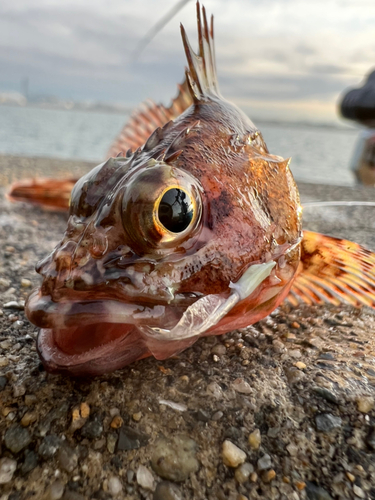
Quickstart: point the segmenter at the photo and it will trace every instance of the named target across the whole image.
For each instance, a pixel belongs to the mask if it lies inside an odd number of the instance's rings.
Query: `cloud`
[[[140,39],[173,4],[173,0],[142,0],[135,2],[124,0],[20,0],[3,0],[0,5],[0,90],[18,90],[21,78],[28,76],[30,80],[30,90],[36,94],[45,93],[78,99],[96,99],[134,104],[147,97],[168,102],[175,92],[175,84],[181,80],[185,63],[177,22],[182,19],[194,46],[196,42],[194,3],[189,3],[157,36],[135,64],[131,63],[132,54]],[[336,99],[341,90],[357,82],[372,66],[375,59],[375,47],[373,43],[373,27],[375,23],[375,3],[363,0],[355,3],[338,0],[317,0],[313,2],[302,2],[298,0],[267,0],[262,2],[237,0],[206,0],[206,8],[215,14],[219,79],[224,94],[238,101],[257,99],[261,102],[301,102],[313,99],[323,103]]]

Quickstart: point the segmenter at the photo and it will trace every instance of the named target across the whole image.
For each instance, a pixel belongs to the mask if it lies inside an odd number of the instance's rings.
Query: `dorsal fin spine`
[[[216,75],[213,30],[213,16],[211,19],[211,25],[209,30],[205,8],[202,6],[203,24],[202,23],[201,9],[198,1],[197,3],[197,26],[198,32],[199,54],[195,53],[192,48],[187,37],[184,27],[181,24],[181,34],[188,65],[186,72],[186,77],[189,87],[190,92],[195,102],[198,103],[207,99],[211,96],[219,96],[219,90]]]

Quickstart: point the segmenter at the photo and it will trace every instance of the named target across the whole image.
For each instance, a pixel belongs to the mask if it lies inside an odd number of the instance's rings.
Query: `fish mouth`
[[[143,328],[147,323],[147,328],[171,327],[177,323],[187,306],[177,307],[158,305],[141,305],[111,300],[61,301],[55,303],[49,295],[43,295],[39,289],[34,289],[26,304],[26,314],[30,321],[41,328],[37,341],[37,351],[46,370],[51,373],[61,373],[75,376],[98,375],[115,370],[152,354],[157,355],[156,349],[150,351]],[[166,358],[168,349],[164,349]]]
[[[47,371],[55,373],[67,373],[74,376],[91,375],[98,375],[115,370],[152,354],[157,359],[165,359],[184,350],[191,345],[202,335],[218,334],[230,330],[230,319],[234,320],[237,328],[246,326],[262,318],[275,308],[287,292],[296,269],[292,266],[288,266],[288,271],[284,268],[285,280],[281,280],[275,273],[276,261],[271,260],[266,263],[250,265],[238,281],[230,284],[226,293],[205,295],[199,298],[190,299],[190,304],[144,304],[128,303],[116,300],[53,301],[51,296],[42,294],[41,290],[37,289],[32,292],[26,305],[26,313],[30,321],[41,328],[37,342],[38,353]]]

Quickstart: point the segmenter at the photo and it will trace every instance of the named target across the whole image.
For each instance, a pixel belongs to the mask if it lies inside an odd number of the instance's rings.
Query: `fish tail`
[[[298,273],[287,298],[288,302],[294,305],[301,303],[311,304],[318,303],[330,303],[336,305],[346,303],[356,307],[365,305],[375,309],[375,254],[360,245],[347,240],[332,237],[309,231],[304,231],[301,247],[301,259]]]
[[[14,202],[26,202],[34,204],[50,210],[67,211],[69,206],[71,192],[77,179],[62,179],[43,178],[39,179],[26,179],[12,184],[6,194],[7,199]]]

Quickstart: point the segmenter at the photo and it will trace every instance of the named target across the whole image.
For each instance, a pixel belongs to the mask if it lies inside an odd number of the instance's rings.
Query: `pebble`
[[[78,461],[78,457],[75,451],[67,445],[64,444],[58,451],[57,459],[61,468],[70,474],[77,467]]]
[[[107,449],[109,452],[109,453],[113,454],[115,451],[118,438],[118,435],[113,433],[111,433],[107,435]]]
[[[222,399],[223,397],[223,392],[221,388],[218,383],[215,382],[211,382],[207,387],[207,391],[208,395],[210,395],[216,398],[217,399]]]
[[[224,413],[223,412],[219,410],[220,411],[214,412],[214,413],[211,418],[212,421],[219,421],[224,415]]]
[[[25,278],[22,278],[21,281],[21,286],[25,288],[27,288],[31,286],[32,284],[33,283],[29,280]]]
[[[291,443],[286,446],[286,450],[287,450],[290,456],[296,456],[298,452],[298,448],[295,444]]]
[[[154,491],[155,487],[155,484],[153,476],[150,470],[146,467],[142,465],[140,465],[137,470],[136,475],[137,483],[142,487],[145,489],[149,490]]]
[[[270,469],[272,465],[272,460],[270,455],[268,454],[264,454],[257,462],[257,466],[260,471],[268,469]]]
[[[254,472],[250,474],[250,482],[255,483],[258,481],[258,476],[256,472]]]
[[[237,481],[241,484],[242,484],[249,480],[250,475],[254,472],[254,468],[252,464],[245,462],[236,469],[235,473],[235,477]]]
[[[305,367],[307,367],[305,363],[298,361],[300,362],[297,362],[293,365],[296,366],[299,370],[303,370],[307,368]]]
[[[14,460],[10,458],[5,457],[0,459],[0,484],[5,484],[9,482],[10,482],[17,467],[17,462]]]
[[[244,394],[250,394],[252,393],[252,389],[248,382],[241,378],[238,378],[233,382],[232,386],[235,391]]]
[[[225,440],[222,447],[222,453],[223,463],[228,466],[235,468],[244,463],[247,457],[246,453],[229,440]]]
[[[183,500],[182,495],[178,487],[174,484],[167,481],[163,481],[157,484],[153,497],[153,500]]]
[[[215,345],[211,350],[211,353],[214,355],[221,356],[226,354],[227,350],[227,349],[224,345],[219,343],[220,344]]]
[[[292,385],[298,383],[306,378],[306,376],[304,372],[295,367],[292,367],[284,370],[289,383],[290,384]]]
[[[112,421],[111,422],[110,426],[115,429],[116,429],[120,428],[123,424],[124,421],[120,415],[115,415]]]
[[[276,476],[276,472],[272,469],[271,469],[264,472],[263,471],[262,477],[262,481],[265,483],[270,483]]]
[[[103,430],[103,426],[101,422],[97,419],[92,419],[94,420],[87,421],[83,427],[81,432],[83,437],[85,437],[89,439],[95,439],[101,437]]]
[[[346,475],[351,482],[354,482],[355,480],[355,476],[349,472],[347,470]]]
[[[0,367],[4,367],[8,366],[9,362],[9,360],[4,356],[0,356]]]
[[[333,415],[329,413],[323,413],[319,415],[315,416],[316,426],[319,431],[327,433],[342,426],[342,420],[340,417],[336,417]]]
[[[169,438],[161,437],[154,444],[154,448],[151,459],[151,465],[154,470],[161,478],[177,482],[186,480],[192,472],[196,472],[199,467],[199,463],[196,457],[197,443],[187,435],[177,435]]]
[[[296,358],[300,358],[302,355],[301,351],[299,350],[288,350],[288,352],[289,356],[296,359]]]
[[[38,417],[38,413],[34,411],[29,411],[25,413],[21,420],[21,425],[24,427],[28,427],[28,426],[36,421]]]
[[[111,476],[108,480],[108,489],[109,493],[113,496],[116,496],[122,493],[122,484],[120,480],[117,476]]]
[[[11,285],[11,281],[9,280],[4,278],[0,278],[0,286],[3,287],[9,287]]]
[[[38,458],[36,454],[32,451],[30,451],[26,450],[25,454],[25,458],[24,462],[21,467],[21,472],[24,476],[36,467],[38,463]]]
[[[82,418],[86,419],[89,417],[90,413],[90,407],[86,402],[82,402],[80,405],[80,414]]]
[[[364,493],[363,489],[356,485],[353,485],[353,491],[356,496],[363,499],[367,498],[365,492]]]
[[[31,442],[31,438],[30,434],[28,430],[20,426],[16,425],[7,430],[4,437],[5,446],[13,453],[16,454],[28,446]]]
[[[311,482],[306,482],[306,489],[305,489],[308,500],[333,500],[330,494],[323,488]]]
[[[374,408],[375,404],[374,398],[370,396],[361,396],[361,397],[357,399],[357,408],[359,412],[364,413],[368,413]]]
[[[65,486],[64,485],[61,481],[57,480],[52,483],[47,490],[45,495],[43,498],[46,500],[60,500],[62,497],[64,493]]]
[[[209,413],[202,409],[199,409],[196,413],[196,419],[199,421],[204,422],[208,422],[210,419],[210,417]]]
[[[7,378],[4,376],[0,376],[0,391],[2,391],[6,386],[8,382]]]
[[[129,450],[138,449],[142,447],[147,445],[149,441],[149,436],[138,431],[130,427],[126,426],[122,426],[120,429],[118,442],[117,445],[117,450]]]
[[[338,405],[341,403],[340,402],[336,395],[330,390],[326,388],[322,387],[313,387],[313,392],[317,395],[334,404]]]
[[[255,429],[249,436],[248,440],[250,447],[254,450],[258,450],[260,446],[261,442],[261,434],[259,429]]]
[[[139,422],[141,419],[143,415],[142,416],[142,412],[137,412],[133,414],[132,417],[135,422]]]
[[[3,305],[4,309],[12,309],[23,310],[24,308],[24,302],[22,301],[16,302],[18,301],[10,301],[4,304]]]
[[[51,435],[44,437],[44,438],[38,449],[38,453],[43,459],[47,460],[53,457],[59,448],[61,444],[61,438],[55,435]]]

